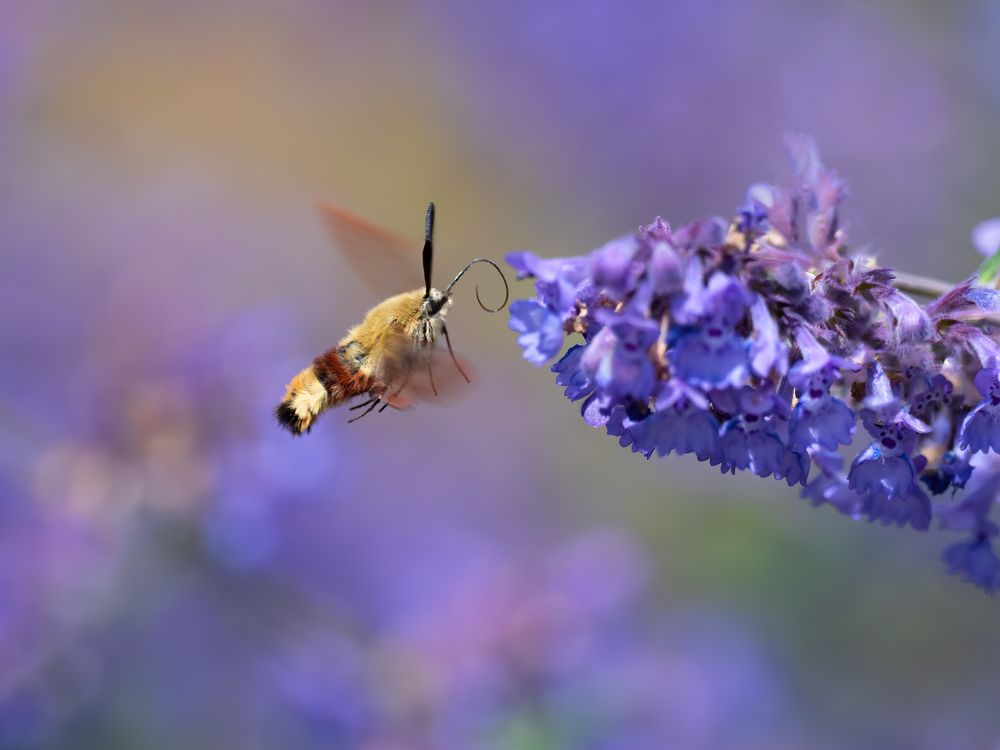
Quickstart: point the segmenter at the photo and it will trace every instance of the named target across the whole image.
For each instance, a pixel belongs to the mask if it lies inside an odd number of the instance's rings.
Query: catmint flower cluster
[[[794,174],[791,186],[753,185],[733,218],[712,217],[674,228],[660,218],[583,256],[545,259],[524,251],[506,256],[521,278],[535,278],[536,297],[512,303],[509,321],[527,360],[539,366],[559,356],[568,336],[576,340],[551,367],[569,400],[578,401],[585,422],[606,430],[620,445],[645,457],[690,454],[731,474],[739,471],[785,481],[815,505],[829,505],[852,518],[926,531],[935,517],[940,526],[966,535],[942,554],[949,571],[991,593],[1000,585],[1000,564],[994,546],[999,527],[989,518],[1000,486],[1000,355],[995,325],[1000,319],[1000,293],[974,276],[936,297],[866,254],[851,252],[838,212],[847,193],[844,182],[821,162],[814,143],[802,135],[787,138]],[[979,226],[973,237],[984,253],[992,255],[1000,244],[1000,223],[991,221]],[[929,297],[920,305],[907,291]]]

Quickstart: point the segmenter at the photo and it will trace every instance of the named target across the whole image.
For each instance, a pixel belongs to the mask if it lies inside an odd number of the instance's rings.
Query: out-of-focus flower
[[[935,494],[960,491],[974,474],[968,455],[1000,449],[1000,347],[983,321],[1000,309],[1000,293],[967,280],[925,307],[897,287],[892,269],[879,267],[872,256],[851,253],[838,213],[847,191],[838,175],[824,166],[811,139],[794,134],[787,142],[796,180],[789,186],[753,185],[732,222],[713,217],[672,229],[661,219],[582,258],[543,261],[526,252],[507,258],[523,275],[537,278],[538,299],[514,303],[544,310],[545,326],[556,332],[543,352],[532,337],[519,339],[528,360],[538,365],[559,353],[563,331],[583,334],[586,349],[573,349],[553,368],[571,400],[586,397],[582,410],[586,423],[604,428],[623,446],[643,455],[692,452],[726,472],[746,471],[800,485],[815,504],[830,504],[851,517],[927,530],[935,508],[917,479]],[[982,526],[972,546],[953,546],[948,553],[949,568],[982,585],[988,549]],[[845,476],[829,453],[851,443],[859,420],[873,440],[855,456]],[[992,255],[997,226],[987,222],[974,233],[980,249]],[[984,399],[977,404],[962,403],[955,384],[974,381]],[[821,471],[810,481],[809,474],[814,458]],[[523,327],[512,306],[512,328]]]
[[[1000,217],[996,217],[982,222],[975,227],[972,232],[972,242],[978,252],[988,258],[993,256],[1000,251]]]
[[[628,538],[613,532],[597,532],[557,546],[545,555],[513,563],[495,559],[445,586],[434,600],[377,626],[372,640],[360,649],[368,724],[358,726],[354,746],[368,748],[401,747],[445,748],[482,746],[515,747],[526,737],[543,746],[600,747],[722,746],[738,734],[742,742],[753,742],[757,729],[771,728],[784,712],[787,698],[770,667],[740,630],[707,617],[687,622],[683,617],[642,628],[635,619],[646,576],[645,562]],[[338,699],[334,692],[309,710],[328,712]],[[748,729],[743,717],[755,716]]]
[[[62,402],[28,402],[34,419],[0,422],[0,443],[20,446],[0,457],[0,477],[15,477],[0,514],[0,747],[39,747],[92,708],[89,701],[107,689],[103,674],[121,653],[107,654],[99,642],[120,612],[141,607],[129,583],[130,569],[136,565],[152,578],[139,586],[172,585],[170,574],[161,577],[151,550],[175,533],[185,536],[195,558],[202,556],[224,576],[272,566],[281,546],[279,516],[326,486],[339,465],[325,444],[293,446],[282,438],[269,419],[269,404],[283,367],[292,370],[288,318],[274,308],[257,308],[223,322],[208,322],[166,361],[156,346],[132,349],[133,363],[101,378],[91,375],[107,366],[98,348],[75,360],[73,372],[77,388],[85,384],[83,407],[94,412],[78,420],[66,419]],[[33,370],[30,378],[39,392],[53,393],[48,370]],[[26,400],[1,399],[0,411],[16,416],[25,412]],[[27,364],[19,360],[7,363],[12,378]],[[346,491],[350,491],[351,477],[340,477]],[[163,634],[183,641],[184,634]]]
[[[200,743],[206,736],[202,723],[225,704],[229,720],[223,724],[227,738],[296,742],[297,747],[415,748],[519,747],[517,738],[529,735],[545,747],[725,747],[736,741],[762,747],[783,734],[792,714],[791,698],[760,646],[734,619],[688,613],[650,619],[643,604],[649,572],[645,558],[628,535],[604,529],[517,555],[499,551],[461,529],[437,527],[424,539],[424,572],[415,576],[398,576],[398,566],[379,571],[375,558],[358,558],[352,569],[325,583],[322,599],[282,578],[203,577],[178,585],[171,567],[191,567],[164,547],[156,555],[173,587],[145,592],[119,621],[104,625],[102,634],[79,634],[59,652],[47,655],[51,679],[39,674],[0,698],[0,727],[19,735],[0,739],[37,746],[62,741],[82,723],[117,722],[99,707],[126,700],[140,722],[129,727],[138,740]],[[58,679],[72,654],[89,653],[96,662],[87,695],[59,695]],[[283,624],[247,621],[240,612],[252,602]],[[452,571],[429,587],[420,578],[435,567]],[[453,570],[456,536],[470,565]],[[376,605],[366,609],[349,603],[357,591]],[[354,540],[361,545],[378,545],[378,528],[372,525],[369,537]]]

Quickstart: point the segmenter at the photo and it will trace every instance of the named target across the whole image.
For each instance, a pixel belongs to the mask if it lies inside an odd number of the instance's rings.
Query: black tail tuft
[[[282,401],[276,408],[274,413],[278,422],[290,432],[294,435],[299,435],[303,434],[302,424],[300,419],[288,401]],[[307,428],[304,432],[309,432]]]

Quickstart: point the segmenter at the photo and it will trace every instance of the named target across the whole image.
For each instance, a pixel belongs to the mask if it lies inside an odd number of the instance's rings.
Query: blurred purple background
[[[461,289],[449,321],[456,347],[475,363],[479,381],[455,402],[348,424],[343,413],[328,413],[306,439],[293,440],[272,422],[271,410],[290,376],[342,335],[376,299],[339,259],[314,210],[326,198],[418,240],[426,201],[438,202],[438,281],[471,257],[529,248],[541,254],[579,254],[659,214],[676,223],[736,208],[748,183],[785,176],[781,133],[809,131],[853,190],[848,212],[855,242],[871,244],[889,264],[958,281],[978,263],[967,236],[973,223],[1000,213],[1000,17],[996,3],[848,2],[834,8],[785,0],[652,2],[358,3],[271,0],[158,3],[44,0],[3,5],[0,63],[0,748],[362,748],[366,750],[738,748],[986,748],[1000,744],[995,677],[1000,658],[1000,612],[995,601],[947,576],[934,559],[942,538],[871,527],[811,508],[781,483],[724,476],[692,460],[641,461],[584,426],[545,373],[523,363],[504,315],[485,316]]]

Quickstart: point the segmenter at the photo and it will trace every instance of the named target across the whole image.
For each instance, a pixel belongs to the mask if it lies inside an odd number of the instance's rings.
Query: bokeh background
[[[854,240],[907,270],[958,281],[976,266],[968,232],[975,222],[1000,213],[1000,4],[987,0],[947,3],[871,0],[832,4],[777,0],[419,2],[6,0],[0,37],[0,748],[360,748],[364,750],[740,748],[994,748],[1000,746],[1000,610],[996,601],[946,575],[936,556],[950,538],[859,524],[803,502],[781,482],[720,475],[690,459],[641,460],[584,425],[547,374],[522,361],[504,315],[486,316],[462,288],[449,322],[456,345],[476,366],[479,381],[449,405],[369,418],[353,425],[331,412],[301,441],[279,431],[270,414],[288,378],[343,334],[377,298],[339,258],[314,209],[326,198],[419,240],[426,200],[438,202],[438,281],[472,257],[528,248],[545,255],[582,253],[658,214],[676,223],[736,208],[748,183],[786,177],[781,133],[808,131],[853,189],[848,209]]]

